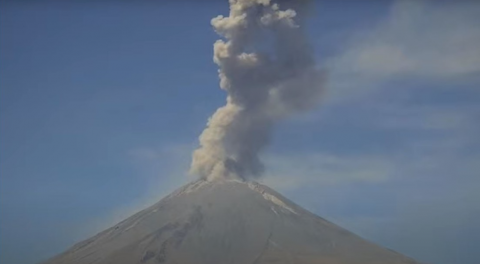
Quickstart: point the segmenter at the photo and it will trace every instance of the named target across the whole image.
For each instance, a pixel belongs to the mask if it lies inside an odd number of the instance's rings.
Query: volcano
[[[182,187],[150,207],[141,211],[112,227],[74,246],[65,252],[49,260],[43,264],[151,264],[155,263],[176,264],[285,264],[289,263],[312,264],[419,264],[415,261],[391,250],[376,245],[298,206],[270,188],[255,182],[245,182],[233,180],[218,180],[214,181],[198,180]]]

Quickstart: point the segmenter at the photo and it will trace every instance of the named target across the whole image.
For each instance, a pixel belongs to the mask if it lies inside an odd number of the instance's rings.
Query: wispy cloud
[[[268,171],[263,180],[267,185],[280,189],[296,189],[311,185],[329,186],[341,184],[349,184],[359,182],[369,182],[373,183],[380,182],[387,180],[394,168],[392,163],[387,159],[381,157],[364,155],[360,156],[341,156],[328,153],[289,153],[284,155],[270,154],[265,157]]]
[[[423,104],[421,105],[385,105],[377,107],[373,107],[372,111],[376,111],[378,115],[382,115],[378,124],[380,127],[392,129],[434,130],[441,131],[457,130],[464,130],[474,125],[472,114],[475,111],[480,111],[480,107],[470,106],[443,106]]]
[[[300,188],[313,185],[326,186],[364,182],[373,184],[387,182],[400,179],[406,181],[418,179],[420,175],[431,177],[430,181],[435,181],[447,172],[463,171],[467,167],[471,170],[474,165],[470,162],[479,153],[480,141],[478,134],[480,130],[478,113],[480,109],[473,105],[444,106],[439,104],[415,104],[399,101],[387,105],[381,101],[374,101],[369,104],[351,105],[346,106],[343,112],[327,114],[316,124],[312,122],[304,124],[305,127],[316,125],[350,130],[353,136],[357,130],[368,131],[373,135],[377,135],[390,139],[390,148],[364,147],[361,151],[357,150],[350,152],[340,152],[330,148],[315,151],[311,150],[307,153],[291,152],[282,154],[268,153],[265,156],[267,171],[265,182],[275,187],[287,189]],[[362,138],[373,146],[379,146],[375,138]]]
[[[438,4],[434,2],[420,1],[397,1],[393,6],[389,15],[375,28],[368,30],[363,30],[354,34],[342,54],[333,58],[329,63],[331,75],[331,87],[330,92],[337,97],[348,96],[378,89],[386,81],[398,78],[416,78],[429,80],[433,78],[445,82],[471,82],[478,79],[480,71],[480,29],[478,25],[478,16],[480,12],[480,6],[472,1],[465,1],[453,4]]]

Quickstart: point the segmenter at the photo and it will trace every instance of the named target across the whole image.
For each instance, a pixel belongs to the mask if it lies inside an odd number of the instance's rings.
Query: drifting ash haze
[[[194,152],[191,172],[200,176],[200,180],[186,185],[157,203],[91,238],[76,245],[64,253],[44,263],[47,264],[138,264],[142,263],[189,264],[285,264],[289,263],[308,264],[415,264],[415,261],[390,250],[379,247],[303,209],[267,187],[247,180],[257,177],[262,173],[262,165],[257,154],[268,144],[271,131],[276,122],[292,114],[307,110],[318,103],[322,85],[322,75],[315,67],[311,50],[302,31],[302,13],[307,7],[305,1],[280,1],[278,5],[266,0],[230,0],[230,17],[219,16],[211,21],[215,30],[227,39],[217,41],[214,46],[214,59],[220,68],[221,88],[228,92],[227,103],[212,116],[200,138],[200,148]]]
[[[220,87],[228,92],[226,105],[218,109],[210,119],[200,138],[200,148],[194,152],[191,173],[210,180],[221,178],[240,178],[244,180],[260,176],[263,170],[258,154],[269,142],[271,131],[276,122],[293,114],[310,109],[318,103],[322,87],[323,74],[315,68],[312,49],[308,43],[302,28],[304,14],[308,5],[306,0],[272,2],[268,0],[230,0],[230,13],[228,17],[218,16],[212,20],[213,28],[227,40],[218,40],[214,45],[214,61],[219,67]]]

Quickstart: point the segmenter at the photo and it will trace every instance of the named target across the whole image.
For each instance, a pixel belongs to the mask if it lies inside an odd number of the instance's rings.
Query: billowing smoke
[[[237,178],[245,180],[261,176],[264,169],[258,154],[269,142],[273,127],[276,122],[293,114],[308,110],[317,104],[322,90],[323,74],[315,66],[312,49],[307,40],[302,26],[308,3],[304,0],[274,2],[269,0],[230,0],[230,13],[228,17],[219,16],[210,21],[214,28],[225,40],[217,40],[214,45],[214,61],[219,67],[220,87],[228,93],[226,105],[218,109],[209,120],[206,128],[200,136],[200,147],[194,152],[191,168],[191,173],[209,180],[220,178]]]

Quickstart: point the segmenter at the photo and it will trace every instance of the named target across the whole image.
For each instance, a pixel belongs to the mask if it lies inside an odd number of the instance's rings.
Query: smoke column
[[[235,178],[245,180],[259,177],[264,169],[259,157],[260,151],[268,145],[275,123],[294,114],[310,109],[316,105],[320,97],[323,81],[323,73],[316,69],[312,51],[302,27],[308,5],[306,0],[279,1],[275,2],[268,0],[230,0],[230,12],[228,17],[219,16],[210,21],[216,32],[225,39],[214,42],[214,61],[219,67],[220,87],[228,93],[226,105],[218,109],[210,118],[206,128],[200,136],[200,147],[194,151],[190,172],[208,180],[223,178]]]

